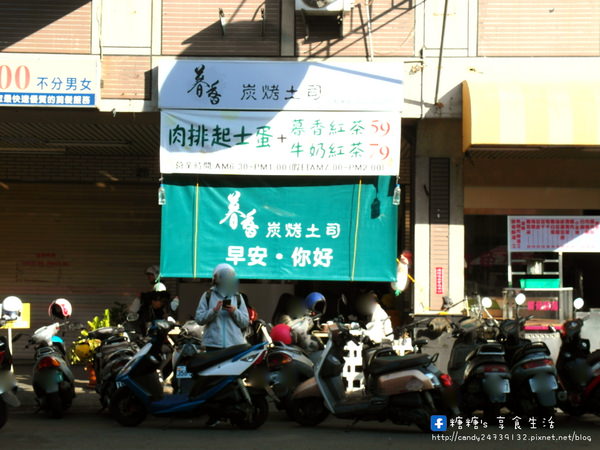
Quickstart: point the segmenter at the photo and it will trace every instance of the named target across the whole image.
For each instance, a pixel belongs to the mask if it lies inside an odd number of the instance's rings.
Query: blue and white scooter
[[[268,412],[266,381],[266,367],[263,363],[267,352],[267,341],[255,345],[243,344],[217,351],[202,353],[192,357],[186,366],[177,366],[176,375],[179,379],[188,378],[192,380],[181,393],[165,395],[163,382],[160,375],[161,349],[169,331],[173,325],[168,320],[154,321],[149,331],[151,339],[123,368],[116,379],[117,389],[110,402],[110,413],[123,426],[137,426],[150,414],[160,416],[181,415],[208,416],[213,420],[228,420],[233,424],[244,429],[257,429],[267,420]]]
[[[77,328],[75,324],[69,322],[72,312],[72,306],[68,300],[61,298],[52,302],[48,310],[48,314],[51,319],[60,321],[37,329],[30,338],[27,347],[33,345],[35,350],[32,382],[37,401],[41,409],[45,410],[52,418],[61,418],[66,410],[70,407],[75,396],[74,377],[67,361],[67,351],[63,338],[58,334]]]

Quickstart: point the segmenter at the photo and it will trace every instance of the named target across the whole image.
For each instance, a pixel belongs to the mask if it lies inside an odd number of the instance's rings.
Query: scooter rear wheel
[[[53,392],[55,393],[50,393],[45,396],[44,401],[45,408],[47,413],[50,417],[55,419],[59,419],[63,417],[65,408],[63,407],[63,403],[59,392]]]
[[[232,420],[233,424],[242,429],[249,430],[257,429],[266,422],[268,415],[268,402],[264,396],[251,396],[252,406],[252,412],[250,417],[244,417],[243,419],[239,419]]]
[[[303,426],[310,427],[316,426],[323,422],[328,417],[329,412],[325,406],[322,398],[313,397],[307,398],[293,400],[290,405],[287,412],[296,422]]]
[[[127,388],[121,388],[116,391],[110,401],[110,412],[112,417],[121,425],[129,427],[135,427],[145,420],[147,413],[146,409],[142,402]]]
[[[2,428],[5,424],[7,420],[8,413],[8,409],[6,404],[2,398],[0,396],[0,428]]]
[[[586,412],[584,408],[582,406],[576,405],[572,405],[570,402],[566,401],[562,402],[558,405],[561,410],[565,413],[573,417],[578,417],[582,415]]]

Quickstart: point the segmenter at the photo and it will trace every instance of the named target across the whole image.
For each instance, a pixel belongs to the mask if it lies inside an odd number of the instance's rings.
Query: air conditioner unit
[[[295,7],[296,11],[300,11],[307,16],[315,16],[319,15],[324,16],[329,15],[338,16],[351,9],[354,5],[354,0],[295,0]]]

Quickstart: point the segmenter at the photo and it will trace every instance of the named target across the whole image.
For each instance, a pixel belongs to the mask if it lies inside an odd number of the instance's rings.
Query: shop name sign
[[[95,107],[97,103],[100,80],[99,69],[99,60],[98,56],[76,55],[28,55],[3,53],[0,59],[0,106],[39,107],[59,107],[78,108]]]
[[[513,252],[556,252],[579,253],[593,253],[600,252],[600,216],[508,216],[509,250]]]
[[[400,111],[403,103],[402,76],[404,70],[402,63],[338,63],[302,62],[232,61],[198,60],[170,60],[159,63],[159,108],[166,109],[258,110],[329,111]]]
[[[203,111],[169,110],[161,112],[161,131],[160,168],[162,173],[240,174],[251,175],[318,175],[322,176],[341,175],[394,175],[398,173],[400,161],[400,113],[390,112],[301,112],[284,111],[276,114],[265,111]]]
[[[242,278],[271,279],[302,279],[391,281],[395,273],[395,260],[397,215],[390,197],[391,177],[378,177],[361,184],[291,185],[269,184],[273,177],[263,177],[259,182],[253,177],[244,177],[245,181],[235,186],[226,185],[222,178],[197,186],[176,184],[166,177],[166,204],[162,207],[161,274],[166,277],[210,277],[215,266],[223,261],[231,264]],[[374,215],[372,205],[375,199],[379,200],[379,211]]]

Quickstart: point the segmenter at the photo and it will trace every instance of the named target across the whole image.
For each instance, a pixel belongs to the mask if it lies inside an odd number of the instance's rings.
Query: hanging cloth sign
[[[166,204],[162,208],[161,273],[163,277],[209,278],[216,264],[226,262],[234,266],[240,277],[248,279],[391,281],[395,279],[397,212],[392,203],[393,177],[371,177],[343,182],[339,180],[318,182],[313,179],[293,178],[273,177],[204,177],[195,184],[196,177],[171,177],[165,179]]]

